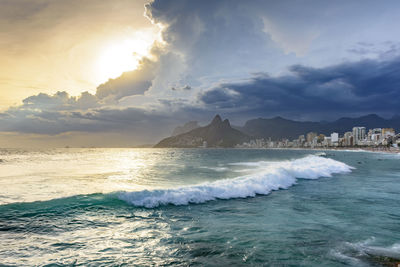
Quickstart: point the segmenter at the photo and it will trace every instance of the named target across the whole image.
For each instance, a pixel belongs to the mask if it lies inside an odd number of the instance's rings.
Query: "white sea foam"
[[[224,172],[228,170],[228,168],[224,167],[208,167],[204,166],[199,168],[211,170],[218,172]]]
[[[390,246],[385,247],[373,245],[373,241],[376,239],[372,238],[365,241],[354,243],[346,243],[346,246],[356,251],[360,254],[362,255],[379,256],[389,257],[397,259],[400,259],[400,244],[396,243]]]
[[[332,255],[336,258],[344,262],[360,266],[369,266],[368,261],[368,257],[388,257],[394,259],[400,259],[400,244],[396,243],[389,246],[380,246],[374,245],[376,239],[372,237],[366,240],[359,242],[352,243],[348,242],[344,243],[341,247],[337,249],[332,251]]]
[[[190,186],[186,186],[172,189],[150,190],[131,192],[120,192],[119,198],[135,206],[150,208],[171,204],[176,205],[186,205],[190,203],[203,203],[210,200],[253,197],[259,194],[265,195],[275,190],[286,189],[295,184],[297,178],[308,179],[316,179],[322,177],[331,177],[332,174],[339,173],[348,173],[353,168],[343,163],[332,159],[319,157],[311,155],[303,158],[290,161],[270,162],[261,162],[249,164],[254,166],[255,170],[254,173],[247,175],[230,179],[226,179]]]

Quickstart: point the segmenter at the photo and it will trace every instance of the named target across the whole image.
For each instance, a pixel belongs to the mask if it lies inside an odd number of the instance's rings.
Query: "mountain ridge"
[[[398,132],[400,129],[400,117],[394,117],[390,119],[385,119],[375,114],[369,114],[355,118],[347,117],[343,117],[331,122],[294,121],[280,117],[276,117],[268,119],[263,118],[253,119],[246,121],[245,126],[235,128],[254,138],[269,138],[276,140],[284,138],[293,139],[298,138],[299,135],[307,134],[309,132],[321,133],[327,135],[333,132],[337,132],[342,135],[344,132],[351,131],[353,127],[362,126],[368,129],[375,128],[393,128]]]

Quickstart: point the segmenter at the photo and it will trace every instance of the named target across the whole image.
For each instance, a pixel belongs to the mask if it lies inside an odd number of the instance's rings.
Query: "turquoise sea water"
[[[0,266],[155,266],[195,266],[394,266],[400,259],[400,155],[362,152],[325,151],[326,155],[308,150],[177,149],[58,149],[54,150],[0,150]]]

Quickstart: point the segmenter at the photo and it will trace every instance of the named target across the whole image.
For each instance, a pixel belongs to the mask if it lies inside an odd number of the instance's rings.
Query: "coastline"
[[[248,147],[244,148],[234,148],[237,149],[251,149],[282,150],[301,150],[322,151],[337,151],[358,152],[378,153],[391,154],[400,154],[400,150],[399,149],[395,150],[376,148],[371,148],[373,147],[367,148],[346,147],[334,148],[322,148],[324,147],[318,148],[298,147],[258,147],[260,148],[252,147]],[[211,148],[213,147],[208,147]]]
[[[281,147],[283,148],[247,148],[250,149],[261,149],[282,150],[301,150],[322,151],[337,151],[358,152],[379,153],[392,154],[400,154],[400,150],[381,149],[373,148],[359,148],[351,147],[331,148],[305,148],[307,147],[301,148],[287,148]]]

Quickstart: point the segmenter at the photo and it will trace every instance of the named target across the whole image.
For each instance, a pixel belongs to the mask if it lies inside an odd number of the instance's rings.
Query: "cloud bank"
[[[356,115],[369,113],[384,114],[395,114],[399,112],[400,88],[400,56],[389,61],[367,60],[352,62],[321,68],[316,68],[299,65],[294,65],[289,68],[291,74],[274,77],[261,73],[256,75],[246,81],[239,83],[223,83],[200,94],[201,101],[208,107],[233,113],[245,114],[246,117],[252,116],[268,116],[285,114],[291,117],[303,116],[313,118],[336,118],[341,115]]]
[[[341,116],[356,116],[368,113],[390,116],[399,113],[400,73],[400,33],[396,24],[400,3],[391,0],[384,5],[368,1],[341,1],[333,3],[280,1],[231,1],[225,0],[209,1],[157,0],[147,4],[145,10],[148,21],[162,28],[162,41],[154,43],[150,56],[142,59],[137,69],[126,73],[99,86],[94,94],[85,92],[78,96],[70,96],[68,92],[41,93],[25,98],[22,104],[14,106],[0,114],[0,132],[55,136],[73,132],[92,135],[108,133],[123,133],[125,140],[131,139],[138,143],[154,142],[170,134],[173,128],[184,121],[197,120],[204,123],[215,113],[220,113],[238,123],[253,117],[268,117],[279,115],[297,119],[335,119]],[[24,18],[30,14],[20,13]]]

